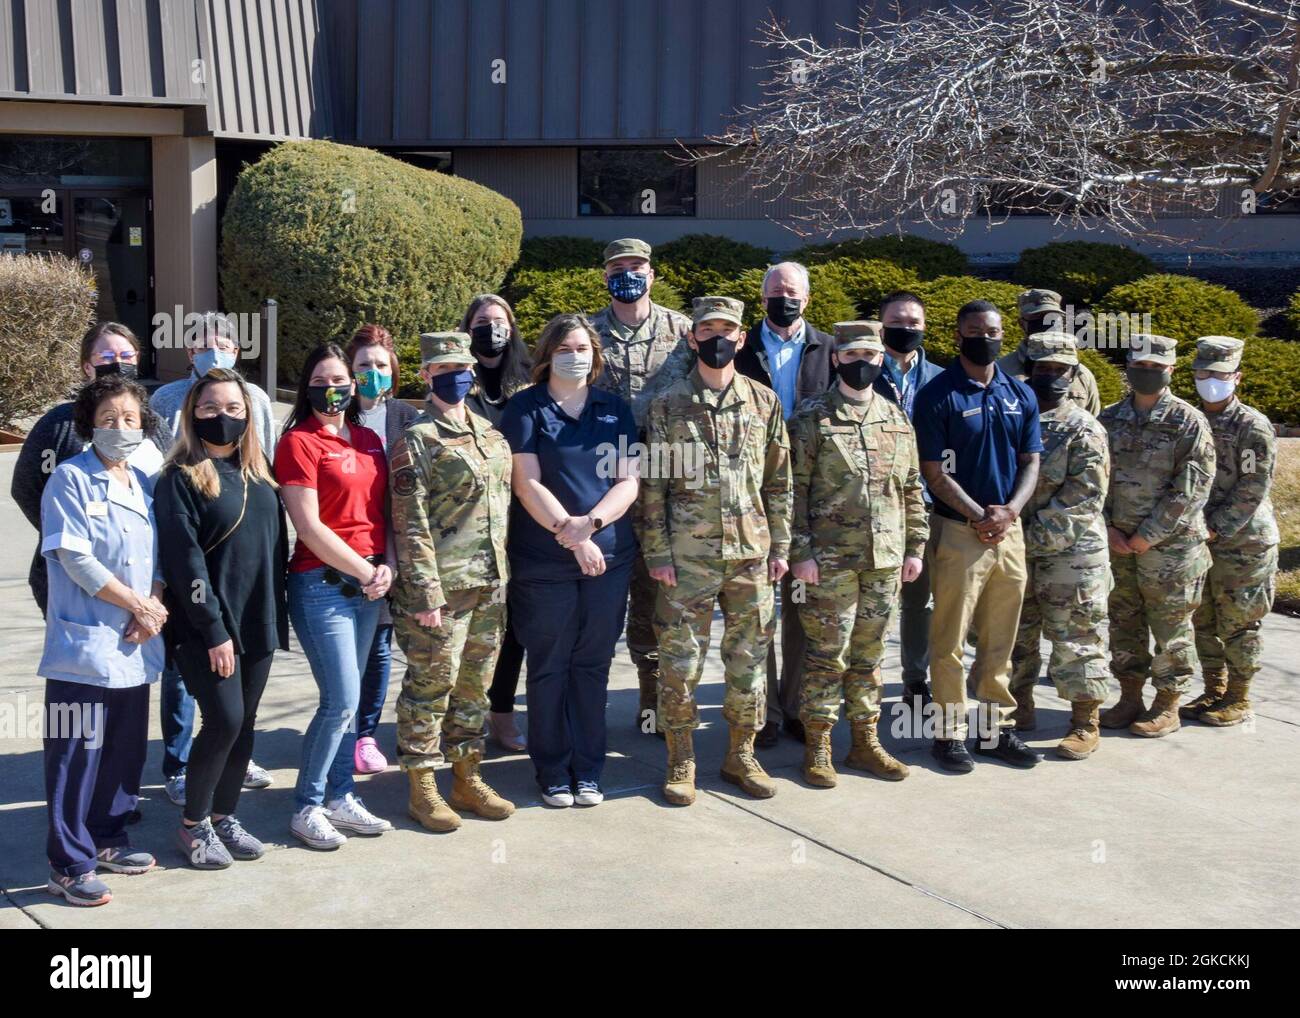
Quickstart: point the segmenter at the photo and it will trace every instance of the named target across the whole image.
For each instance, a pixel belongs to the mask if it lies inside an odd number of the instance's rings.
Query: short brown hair
[[[80,348],[80,365],[89,363],[94,345],[102,338],[107,335],[117,335],[126,339],[138,355],[140,350],[139,341],[130,328],[120,323],[109,321],[94,324],[82,337]]]
[[[556,348],[571,331],[582,330],[588,335],[592,348],[592,366],[587,380],[589,384],[599,378],[603,371],[603,354],[599,336],[584,314],[566,313],[553,317],[543,329],[537,344],[532,372],[533,383],[541,383],[549,379],[551,361]]]

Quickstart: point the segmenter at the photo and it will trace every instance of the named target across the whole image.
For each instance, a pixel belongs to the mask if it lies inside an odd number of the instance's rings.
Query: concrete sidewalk
[[[243,794],[239,816],[252,832],[275,846],[265,859],[213,874],[189,870],[174,842],[180,812],[162,795],[156,694],[140,825],[129,829],[135,843],[159,856],[159,869],[140,877],[107,876],[116,899],[104,909],[74,909],[46,893],[41,743],[21,732],[0,739],[0,928],[569,926],[940,927],[1284,927],[1300,925],[1300,869],[1296,849],[1300,796],[1293,754],[1300,752],[1300,621],[1272,614],[1265,623],[1267,666],[1258,679],[1256,723],[1223,731],[1192,725],[1161,741],[1107,733],[1100,753],[1083,763],[1049,759],[1029,773],[982,761],[969,777],[937,772],[924,741],[885,734],[885,741],[914,771],[897,785],[842,770],[836,790],[809,789],[799,780],[800,746],[787,739],[761,757],[780,785],[774,800],[750,801],[717,777],[727,737],[720,715],[721,670],[715,642],[701,690],[704,727],[697,736],[701,793],[693,808],[662,805],[663,742],[634,732],[636,677],[620,642],[609,693],[610,758],[604,775],[608,801],[594,810],[549,810],[541,805],[526,756],[497,754],[484,766],[487,779],[521,808],[502,824],[468,818],[460,832],[439,836],[423,831],[405,815],[406,781],[397,768],[358,781],[367,804],[398,827],[379,839],[353,838],[337,853],[316,853],[299,846],[287,833],[301,736],[316,704],[316,688],[298,647],[278,655],[259,718],[255,758],[276,776],[272,788]],[[7,495],[15,454],[0,457],[0,617],[4,617],[0,677],[0,713],[41,703],[43,684],[35,675],[44,628],[25,581],[36,536]],[[1063,735],[1070,712],[1049,685],[1037,687],[1040,723],[1030,742],[1047,749]],[[890,642],[886,720],[909,718],[897,704],[897,644]],[[378,742],[392,758],[393,708],[403,665],[397,664]],[[848,748],[844,723],[836,731],[836,762]],[[451,775],[438,772],[445,795]]]

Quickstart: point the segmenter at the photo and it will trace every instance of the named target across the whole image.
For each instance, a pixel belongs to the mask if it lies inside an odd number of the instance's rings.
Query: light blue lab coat
[[[123,638],[132,617],[128,611],[87,593],[70,578],[57,557],[59,548],[90,554],[122,583],[144,596],[151,592],[158,554],[153,507],[153,479],[133,466],[134,493],[112,478],[92,447],[58,465],[44,490],[41,506],[42,552],[48,561],[49,589],[45,646],[37,674],[45,678],[111,688],[126,688],[156,681],[165,661],[161,635],[141,644],[127,643]]]

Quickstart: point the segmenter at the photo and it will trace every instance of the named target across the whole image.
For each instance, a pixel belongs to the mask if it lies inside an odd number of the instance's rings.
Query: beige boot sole
[[[436,833],[449,833],[460,828],[461,822],[458,817],[451,820],[436,823],[429,818],[420,815],[415,810],[408,807],[408,815],[426,829]]]
[[[776,788],[757,785],[742,775],[736,775],[723,769],[720,773],[724,780],[739,787],[753,798],[765,799],[773,797],[776,793]]]

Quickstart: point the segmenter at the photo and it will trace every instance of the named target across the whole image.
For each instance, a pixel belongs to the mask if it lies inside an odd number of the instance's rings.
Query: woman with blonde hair
[[[159,552],[170,614],[164,636],[188,691],[197,700],[202,722],[189,756],[185,808],[178,840],[191,865],[200,869],[223,869],[236,860],[260,859],[265,847],[242,827],[234,814],[253,746],[255,717],[276,649],[288,648],[288,621],[285,597],[287,529],[272,470],[250,418],[255,408],[245,381],[231,369],[215,368],[197,380],[186,395],[179,418],[179,434],[155,488],[155,511],[167,525],[159,528]]]

